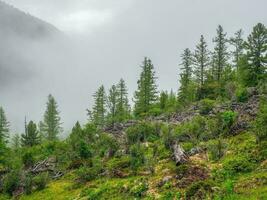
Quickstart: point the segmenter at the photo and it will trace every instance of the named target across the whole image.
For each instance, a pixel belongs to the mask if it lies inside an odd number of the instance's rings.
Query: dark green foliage
[[[135,93],[134,97],[135,101],[135,105],[134,112],[137,117],[141,117],[146,115],[149,111],[151,107],[156,101],[158,97],[157,96],[157,88],[154,67],[150,59],[146,58],[145,58],[142,67],[141,65],[142,71],[140,77],[138,81],[138,87],[136,92]]]
[[[25,178],[24,189],[26,194],[28,195],[32,193],[33,187],[33,179],[32,175],[28,174],[27,174]]]
[[[16,151],[20,148],[21,144],[21,138],[19,134],[15,134],[12,139],[12,144],[11,142],[12,148],[15,152]]]
[[[117,109],[117,104],[119,96],[119,93],[116,86],[114,85],[113,84],[109,91],[109,93],[107,97],[108,113],[108,117],[107,115],[108,121],[108,122],[112,124],[113,125],[117,120],[116,121]]]
[[[45,140],[46,139],[50,141],[53,141],[58,139],[58,136],[62,131],[58,107],[57,103],[52,95],[50,95],[49,94],[48,99],[46,110],[44,115],[43,128],[45,136]]]
[[[100,160],[94,159],[92,163],[92,166],[83,166],[79,168],[76,172],[76,173],[78,177],[79,182],[87,182],[96,179],[103,170],[102,162]]]
[[[8,195],[12,195],[12,194],[20,185],[20,176],[21,174],[19,170],[13,170],[5,176],[3,182],[3,188],[4,192],[10,194]]]
[[[266,74],[267,54],[267,30],[264,24],[258,23],[253,29],[252,33],[248,36],[247,42],[245,44],[246,50],[247,48],[248,69],[248,74],[247,72],[248,77],[247,80],[249,81],[248,84],[250,86],[256,86],[259,82],[261,80],[266,78]]]
[[[34,163],[34,156],[32,150],[26,150],[26,151],[22,156],[22,161],[26,168],[27,167],[31,167]]]
[[[142,179],[141,180],[136,182],[134,186],[131,188],[130,192],[134,197],[139,198],[143,197],[145,193],[149,188],[148,189],[148,184],[146,180]]]
[[[0,142],[8,143],[7,142],[8,137],[9,139],[9,122],[8,122],[4,111],[2,107],[0,107]]]
[[[88,158],[92,157],[92,153],[89,147],[84,141],[80,141],[79,149],[79,153],[80,157],[84,159],[88,159]]]
[[[21,137],[22,137],[21,140],[22,146],[27,146],[31,147],[40,143],[40,139],[39,134],[37,129],[37,125],[32,121],[30,121],[28,125],[25,125],[25,134],[22,134]]]
[[[43,172],[45,173],[42,173],[34,177],[32,181],[33,181],[33,183],[35,186],[37,190],[41,190],[45,189],[49,181],[49,174],[47,172]]]

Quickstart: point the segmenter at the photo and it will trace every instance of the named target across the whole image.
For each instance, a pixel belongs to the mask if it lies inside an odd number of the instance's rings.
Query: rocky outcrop
[[[188,161],[188,157],[185,152],[183,148],[176,142],[172,145],[173,155],[173,159],[175,162],[177,166],[181,164],[183,164],[187,162]]]

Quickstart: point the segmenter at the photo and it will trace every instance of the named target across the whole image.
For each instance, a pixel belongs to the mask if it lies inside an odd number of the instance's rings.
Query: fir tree
[[[244,52],[244,41],[242,37],[243,36],[243,32],[242,29],[241,29],[236,32],[234,37],[230,38],[230,44],[234,47],[234,51],[232,51],[232,54],[234,58],[234,64],[236,68],[238,67],[238,63]]]
[[[9,136],[9,122],[8,122],[3,108],[1,106],[0,109],[0,142],[3,143],[7,143]]]
[[[43,130],[45,135],[45,138],[50,141],[53,141],[58,139],[58,136],[62,131],[58,107],[57,103],[52,95],[49,95],[48,98],[47,107],[44,116],[43,126]]]
[[[257,85],[260,80],[264,79],[264,76],[266,76],[267,56],[267,31],[266,27],[262,24],[258,23],[253,29],[252,33],[248,36],[248,40],[245,44],[245,46],[247,50],[247,58],[249,63],[248,76],[249,74],[250,85],[253,86]]]
[[[37,126],[33,121],[30,121],[29,123],[25,125],[25,134],[22,134],[21,139],[22,146],[26,146],[31,147],[36,145],[40,143],[40,138],[38,133]]]
[[[120,122],[122,122],[128,119],[130,115],[130,108],[129,104],[127,88],[124,80],[122,79],[120,79],[119,83],[117,85],[117,89],[118,95],[116,115],[117,115],[117,120]]]
[[[88,114],[90,118],[91,121],[97,126],[102,128],[104,126],[106,117],[106,104],[107,100],[106,99],[106,95],[105,90],[103,84],[97,91],[94,95],[94,105],[92,111],[89,111],[88,109]]]
[[[157,89],[155,73],[153,64],[152,64],[151,60],[145,57],[144,61],[142,67],[141,65],[142,71],[140,77],[138,81],[138,88],[135,94],[134,99],[135,97],[135,109],[134,111],[136,116],[139,116],[147,114],[153,104],[156,102],[157,98],[157,93],[158,95]]]
[[[214,53],[214,57],[215,71],[214,69],[216,80],[219,81],[220,81],[222,76],[223,71],[227,64],[228,57],[229,55],[227,51],[227,40],[226,35],[227,35],[224,31],[221,25],[219,25],[217,29],[217,35],[214,39],[213,41],[215,44]]]
[[[190,91],[190,89],[192,85],[192,55],[191,51],[187,48],[187,50],[186,48],[181,56],[182,60],[181,66],[180,79],[180,86],[178,94],[178,101],[181,103],[185,103],[192,100],[191,95],[193,92],[194,91]]]
[[[207,44],[205,40],[203,35],[201,35],[200,41],[196,48],[193,59],[193,62],[195,66],[195,70],[194,72],[197,82],[199,88],[199,95],[198,95],[201,99],[202,95],[202,91],[205,79],[206,79],[207,73],[207,68],[210,63],[209,58],[209,53],[207,48]]]
[[[119,96],[118,96],[119,94],[116,86],[114,85],[113,84],[109,91],[109,94],[107,100],[108,100],[107,103],[109,111],[108,115],[108,119],[111,124],[112,124],[113,126],[116,121],[117,105]]]

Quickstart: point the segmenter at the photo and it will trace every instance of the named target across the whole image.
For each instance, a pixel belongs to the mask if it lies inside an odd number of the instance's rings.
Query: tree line
[[[216,35],[213,40],[214,47],[213,50],[208,49],[208,45],[205,38],[202,34],[199,41],[194,50],[186,48],[181,55],[181,59],[179,79],[180,85],[178,93],[165,91],[159,92],[155,69],[151,59],[145,57],[141,65],[141,71],[140,76],[137,82],[137,89],[134,94],[133,104],[132,108],[129,103],[128,90],[125,82],[122,78],[118,83],[111,86],[107,93],[103,85],[99,87],[93,96],[94,100],[94,104],[91,109],[87,110],[90,123],[94,124],[99,128],[117,123],[122,123],[132,119],[140,119],[150,116],[172,113],[182,109],[195,102],[203,99],[224,100],[242,99],[246,97],[246,87],[255,87],[266,90],[266,83],[267,75],[266,71],[267,61],[267,30],[264,24],[258,22],[245,40],[243,30],[238,30],[233,37],[228,38],[226,33],[221,25],[218,26]],[[59,135],[62,131],[60,115],[57,102],[52,95],[49,95],[43,120],[38,125],[33,122],[25,120],[25,132],[21,136],[17,134],[12,139],[13,146],[33,146],[40,143],[43,139],[51,141],[58,140]],[[6,145],[10,135],[9,124],[2,106],[0,109],[0,141],[1,145]]]

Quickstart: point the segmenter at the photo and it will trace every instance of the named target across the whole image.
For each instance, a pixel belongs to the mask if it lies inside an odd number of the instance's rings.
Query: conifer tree
[[[242,37],[243,36],[243,32],[241,28],[240,30],[239,30],[235,33],[234,37],[230,38],[230,44],[234,47],[234,51],[233,49],[232,54],[234,58],[234,64],[236,68],[238,67],[238,63],[244,52],[244,41]]]
[[[138,88],[136,92],[134,97],[135,99],[135,109],[134,111],[136,116],[139,116],[147,114],[151,107],[156,101],[158,97],[157,96],[158,92],[157,89],[155,73],[153,64],[152,64],[151,60],[145,57],[144,62],[143,60],[143,65],[141,66],[142,70],[140,77],[138,81]]]
[[[40,143],[40,139],[39,134],[37,129],[37,125],[32,121],[28,122],[30,123],[24,122],[26,123],[25,128],[25,133],[21,135],[21,140],[22,146],[26,146],[31,147],[36,145]]]
[[[119,94],[116,86],[114,85],[113,84],[109,91],[109,94],[107,100],[108,110],[109,108],[108,115],[108,119],[111,124],[112,124],[113,126],[116,121],[117,105],[119,96],[118,96]]]
[[[207,44],[205,40],[203,35],[201,35],[200,41],[196,48],[193,59],[193,62],[195,66],[195,70],[194,73],[196,77],[197,83],[199,87],[199,88],[203,88],[204,82],[206,78],[206,74],[207,68],[210,63],[209,58],[209,53],[207,48]]]
[[[92,111],[88,111],[88,115],[89,115],[91,121],[97,126],[102,128],[104,126],[106,118],[106,101],[107,103],[105,89],[103,85],[95,92],[94,96],[93,94],[94,100],[94,105]]]
[[[3,143],[7,143],[9,136],[9,122],[8,122],[3,108],[1,106],[0,109],[0,142]]]
[[[126,85],[124,80],[122,79],[120,79],[120,80],[116,87],[117,87],[118,96],[117,105],[116,116],[117,114],[117,120],[120,122],[124,121],[128,119],[130,115],[130,107],[128,98],[128,94]]]
[[[51,94],[48,96],[48,100],[46,110],[44,116],[43,126],[43,130],[45,135],[45,138],[50,141],[53,141],[58,139],[58,135],[62,132],[62,130],[58,108],[58,105],[56,101],[52,95]]]
[[[247,50],[247,58],[249,63],[248,76],[249,74],[250,85],[253,86],[257,85],[260,80],[264,79],[264,76],[266,76],[267,56],[267,31],[266,27],[262,24],[258,23],[253,29],[252,33],[248,36],[248,40],[245,44],[245,46]]]
[[[227,35],[224,31],[221,25],[219,25],[217,29],[217,35],[214,39],[213,42],[215,43],[214,54],[215,73],[216,80],[219,81],[221,80],[223,71],[227,64],[228,57],[229,55],[227,51],[227,40],[226,35]]]
[[[181,66],[180,79],[180,86],[178,94],[178,101],[181,103],[185,103],[192,100],[191,96],[194,91],[190,91],[192,82],[192,55],[191,51],[187,48],[187,50],[186,48],[181,56],[182,60]]]

